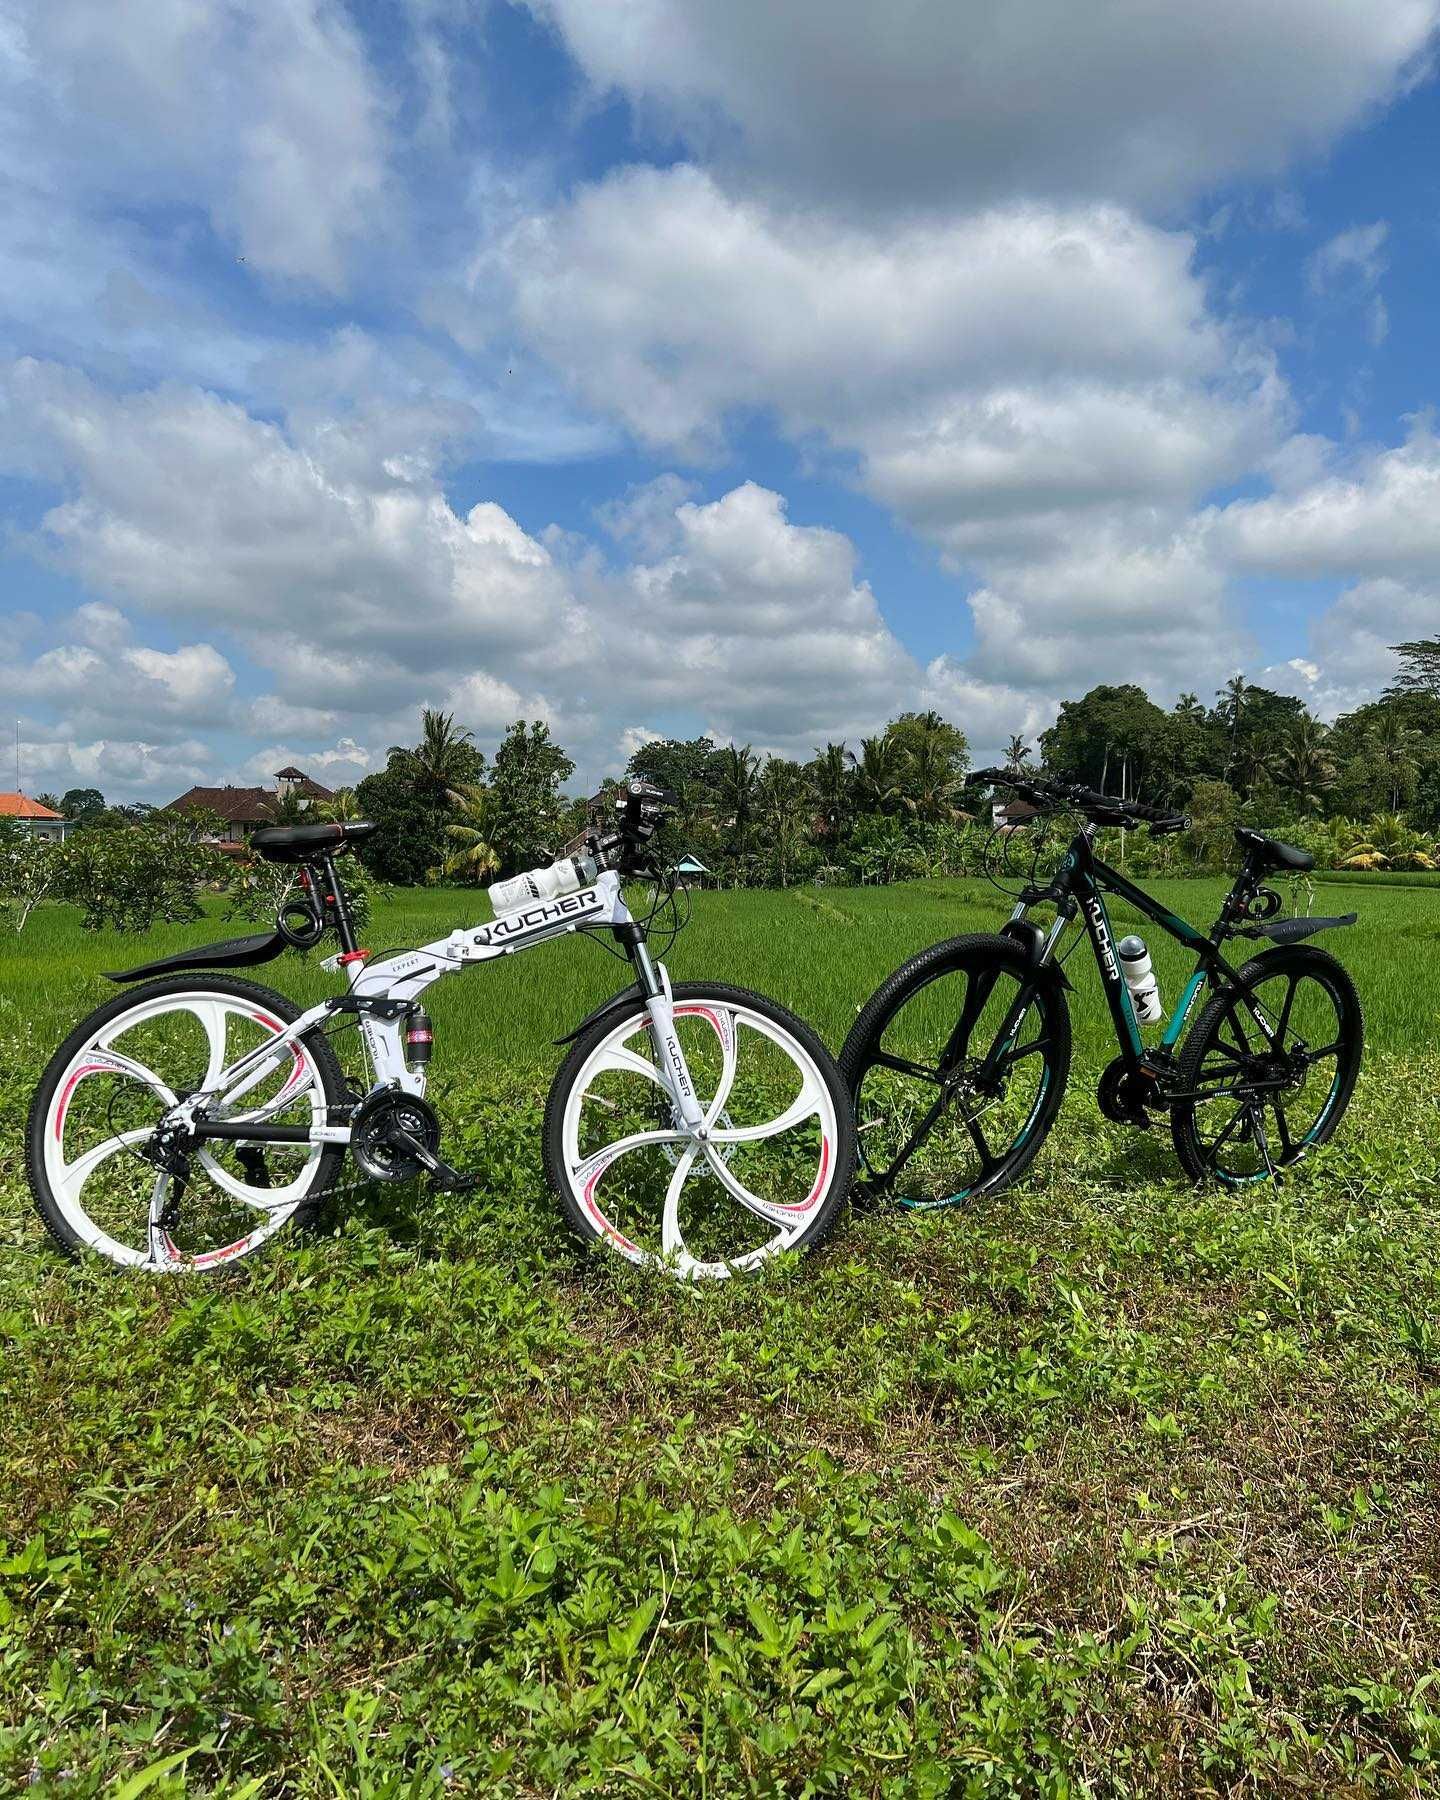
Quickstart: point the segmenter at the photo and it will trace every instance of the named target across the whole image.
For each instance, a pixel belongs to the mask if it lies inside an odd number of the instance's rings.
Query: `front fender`
[[[576,1040],[593,1025],[613,1014],[617,1016],[633,1007],[643,997],[638,982],[615,994],[593,1010],[570,1032],[553,1041],[558,1045],[563,1046]]]
[[[1010,920],[1002,927],[1000,935],[1017,944],[1024,952],[1032,973],[1049,980],[1067,990],[1074,991],[1072,986],[1060,965],[1054,962],[1041,966],[1040,960],[1044,950],[1046,934],[1039,924],[1028,920]]]

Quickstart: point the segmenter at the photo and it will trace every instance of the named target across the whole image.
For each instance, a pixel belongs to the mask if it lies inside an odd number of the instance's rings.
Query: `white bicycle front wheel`
[[[673,993],[677,1034],[706,1123],[703,1140],[684,1128],[657,1067],[647,1011],[640,1000],[595,1022],[575,1042],[551,1089],[544,1127],[545,1170],[567,1220],[582,1237],[603,1242],[633,1263],[657,1265],[683,1279],[718,1279],[753,1269],[783,1250],[809,1250],[827,1234],[845,1200],[853,1173],[855,1145],[851,1106],[837,1067],[814,1033],[779,1004],[746,990],[709,984],[681,984]]]
[[[93,1252],[123,1267],[166,1273],[212,1270],[252,1253],[335,1181],[344,1151],[323,1145],[211,1140],[190,1153],[183,1181],[146,1158],[146,1150],[162,1117],[184,1097],[213,1083],[243,1055],[279,1035],[299,1014],[293,1002],[257,984],[219,974],[160,979],[113,999],[82,1022],[55,1054],[38,1084],[27,1124],[27,1168],[36,1207],[51,1236],[66,1253]],[[344,1075],[324,1036],[314,1033],[282,1049],[271,1066],[215,1116],[306,1128],[326,1122],[327,1108],[345,1103]]]

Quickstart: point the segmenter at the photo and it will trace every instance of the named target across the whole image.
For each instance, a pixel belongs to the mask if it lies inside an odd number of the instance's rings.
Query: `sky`
[[[980,761],[1096,682],[1139,682],[1163,705],[1242,672],[1335,717],[1385,687],[1396,641],[1440,633],[1440,425],[1436,425],[1440,108],[1432,61],[1440,0],[1216,0],[1196,9],[1149,0],[902,0],[350,0],[0,0],[0,579],[6,623],[0,715],[17,721],[22,786],[163,803],[196,782],[262,782],[291,762],[332,787],[355,781],[416,735],[421,705],[453,711],[488,752],[514,718],[545,718],[589,787],[652,736],[701,733],[793,757],[928,706],[963,726]]]

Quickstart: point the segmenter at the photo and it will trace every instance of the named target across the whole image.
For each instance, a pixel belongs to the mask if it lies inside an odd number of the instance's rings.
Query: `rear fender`
[[[117,983],[128,983],[168,974],[255,966],[273,960],[288,947],[286,938],[277,931],[199,946],[125,971],[106,972],[106,978]]]

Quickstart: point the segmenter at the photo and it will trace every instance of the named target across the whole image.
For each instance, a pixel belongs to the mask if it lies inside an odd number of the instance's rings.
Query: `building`
[[[274,773],[275,787],[193,787],[164,809],[181,812],[209,812],[219,817],[223,828],[209,840],[226,849],[241,849],[254,829],[276,822],[276,808],[293,804],[303,811],[312,804],[333,798],[333,791],[317,783],[292,765]]]
[[[63,842],[70,829],[70,823],[58,813],[23,794],[13,793],[0,793],[0,820],[11,821],[22,827],[33,837],[48,841]]]
[[[687,888],[705,886],[707,880],[713,879],[712,872],[691,853],[687,853],[682,859],[673,865],[672,872],[677,878],[680,884]]]

